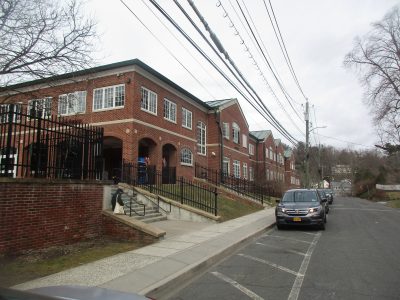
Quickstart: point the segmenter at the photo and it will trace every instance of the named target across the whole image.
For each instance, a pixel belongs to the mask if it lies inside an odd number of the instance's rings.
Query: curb
[[[192,264],[156,283],[138,292],[139,294],[159,300],[166,299],[175,294],[177,290],[181,289],[188,284],[188,281],[202,274],[206,270],[222,260],[222,259],[243,247],[261,234],[275,225],[275,220],[274,222],[255,232],[250,234],[242,239],[231,244],[217,253],[204,258],[196,263]]]

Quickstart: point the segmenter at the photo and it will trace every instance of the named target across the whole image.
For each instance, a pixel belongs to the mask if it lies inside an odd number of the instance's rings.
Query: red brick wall
[[[109,237],[117,240],[132,241],[140,242],[146,244],[151,243],[159,239],[155,237],[140,231],[123,223],[117,221],[105,215],[102,215],[102,234]]]
[[[101,235],[101,216],[103,196],[103,187],[100,183],[56,182],[49,182],[45,180],[13,180],[1,179],[0,184],[0,253],[16,253],[26,250],[44,248],[57,245],[69,244]]]

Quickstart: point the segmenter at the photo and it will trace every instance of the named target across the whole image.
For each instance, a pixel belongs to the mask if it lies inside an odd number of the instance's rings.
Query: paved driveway
[[[280,230],[273,229],[208,271],[170,299],[369,299],[400,299],[400,210],[388,208],[382,205],[355,198],[342,198],[337,196],[329,214],[327,228],[324,232],[308,228]]]

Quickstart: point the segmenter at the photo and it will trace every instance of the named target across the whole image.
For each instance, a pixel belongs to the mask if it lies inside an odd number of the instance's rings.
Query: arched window
[[[193,155],[191,150],[187,148],[183,148],[181,151],[181,164],[184,165],[188,165],[192,166],[193,164]]]
[[[197,124],[197,150],[198,154],[206,155],[206,126],[203,122],[199,121]]]

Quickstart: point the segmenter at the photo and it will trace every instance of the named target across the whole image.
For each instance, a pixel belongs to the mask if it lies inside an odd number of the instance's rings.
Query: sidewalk
[[[165,298],[169,291],[173,291],[184,282],[236,250],[246,241],[256,236],[275,223],[274,208],[269,208],[255,213],[222,223],[209,225],[203,224],[187,226],[186,233],[180,235],[183,231],[168,235],[168,223],[163,224],[167,227],[167,234],[164,240],[142,248],[106,258],[84,265],[14,286],[14,288],[23,290],[45,286],[62,285],[72,285],[97,286],[127,292],[133,292],[158,298],[161,296]],[[171,223],[173,227],[179,225]]]

